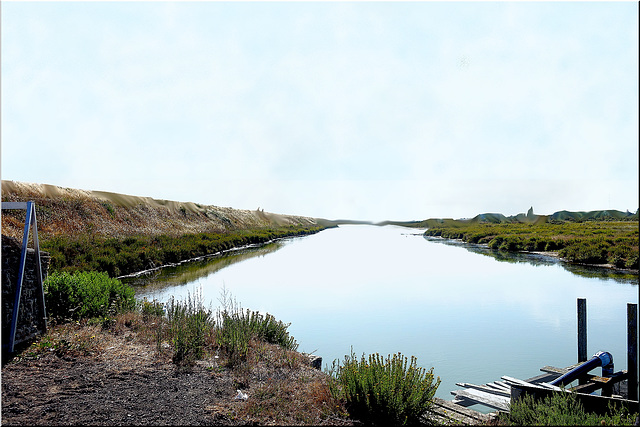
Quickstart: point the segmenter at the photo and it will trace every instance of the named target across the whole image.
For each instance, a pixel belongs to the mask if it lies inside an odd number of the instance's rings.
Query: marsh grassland
[[[638,221],[628,221],[586,221],[578,222],[568,221],[538,224],[512,223],[490,224],[469,224],[461,222],[444,226],[435,226],[428,229],[424,235],[463,240],[468,243],[487,244],[489,248],[503,251],[556,252],[558,256],[570,262],[597,265],[608,265],[623,269],[638,270],[638,250],[639,246]]]

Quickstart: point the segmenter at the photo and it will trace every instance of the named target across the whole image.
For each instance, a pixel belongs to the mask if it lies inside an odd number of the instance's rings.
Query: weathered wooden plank
[[[535,384],[543,382],[550,382],[556,379],[560,376],[560,374],[552,373],[545,373],[526,379],[525,381]]]
[[[510,397],[510,388],[509,391],[503,389],[498,389],[492,388],[486,385],[478,385],[467,383],[456,383],[459,387],[469,388],[486,392],[492,394],[503,396]]]
[[[508,383],[513,385],[511,386],[522,386],[535,388],[549,390],[554,390],[558,391],[562,389],[561,388],[553,385],[544,383],[544,385],[540,384],[542,383],[535,384],[522,380],[515,378],[507,376],[501,377]]]
[[[496,381],[495,381],[491,384],[495,384],[496,386],[500,386],[505,388],[510,389],[510,387],[507,383],[503,381],[498,380]]]
[[[560,387],[547,383],[543,382],[541,383],[537,383],[534,385],[538,385],[541,387],[551,390],[560,391],[561,389]]]
[[[579,363],[563,368],[559,368],[552,366],[545,366],[541,368],[540,367],[540,371],[550,373],[562,375],[568,372],[576,367],[580,366],[583,363]]]
[[[623,370],[618,372],[614,373],[612,377],[600,377],[594,376],[587,382],[571,388],[568,390],[583,393],[590,393],[601,388],[607,387],[609,388],[608,392],[612,392],[612,388],[614,384],[618,383],[628,378],[628,372],[625,370]]]
[[[476,402],[476,403],[495,409],[505,411],[509,411],[510,399],[505,397],[473,389],[452,391],[451,393],[459,397],[463,397]]]
[[[540,387],[536,385],[523,380],[507,376],[502,376],[501,379],[505,380],[508,384],[512,386],[513,384],[518,385],[523,385],[535,387]]]
[[[452,401],[455,404],[462,407],[467,407],[472,406],[478,404],[475,402],[465,398],[456,396]]]
[[[493,383],[487,383],[486,386],[497,390],[502,391],[509,393],[510,391],[510,386],[508,386],[505,382],[504,386],[503,384],[496,384],[496,382],[491,382]]]
[[[453,402],[434,397],[432,409],[435,417],[431,416],[431,419],[438,418],[446,424],[451,421],[455,423],[461,423],[467,425],[473,425],[481,423],[485,423],[492,419],[495,416],[491,414],[483,414],[477,411],[463,407]]]

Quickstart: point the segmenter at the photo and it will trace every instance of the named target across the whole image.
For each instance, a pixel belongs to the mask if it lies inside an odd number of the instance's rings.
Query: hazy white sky
[[[415,220],[433,217],[469,217],[486,211],[514,215],[533,206],[536,213],[549,214],[559,210],[638,209],[638,2],[470,2],[1,2],[2,179],[124,193],[155,198],[329,218]]]

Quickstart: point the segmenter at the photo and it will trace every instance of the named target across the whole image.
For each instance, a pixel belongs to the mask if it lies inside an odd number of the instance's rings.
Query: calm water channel
[[[273,314],[278,319],[291,324],[289,330],[299,344],[299,351],[321,355],[325,366],[353,351],[357,355],[376,353],[383,355],[399,352],[417,357],[419,365],[430,368],[443,380],[436,395],[449,400],[457,382],[481,384],[499,379],[504,375],[525,379],[539,374],[539,368],[546,365],[564,367],[577,362],[576,298],[587,298],[588,348],[589,357],[600,350],[612,353],[616,370],[626,369],[626,303],[638,303],[638,277],[568,266],[547,257],[518,254],[511,256],[477,247],[423,237],[420,230],[391,226],[384,227],[352,225],[326,230],[311,236],[282,240],[264,247],[236,251],[228,255],[163,270],[143,286],[136,286],[136,297],[166,301],[172,296],[182,299],[200,289],[205,302],[217,308],[223,287],[245,308]]]

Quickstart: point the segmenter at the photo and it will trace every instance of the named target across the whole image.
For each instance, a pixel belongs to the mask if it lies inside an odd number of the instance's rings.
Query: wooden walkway
[[[446,400],[435,397],[433,398],[432,412],[428,418],[435,423],[439,425],[473,425],[486,424],[496,417],[497,413],[484,414],[479,412]]]
[[[582,404],[591,411],[599,413],[606,411],[612,402],[635,412],[639,405],[637,390],[638,379],[637,338],[637,304],[627,303],[627,370],[618,371],[607,377],[583,373],[577,377],[578,385],[565,390],[550,383],[562,375],[587,362],[586,309],[586,298],[577,298],[578,335],[578,360],[582,362],[563,368],[545,366],[541,368],[542,374],[525,380],[504,376],[500,380],[481,385],[465,383],[456,383],[461,389],[450,392],[455,398],[451,401],[434,398],[433,411],[430,418],[441,424],[462,424],[466,425],[485,424],[501,412],[509,412],[512,399],[516,400],[525,395],[533,395],[536,399],[562,392],[573,391]],[[468,407],[475,405],[482,405],[496,411],[485,415]],[[599,396],[590,394],[597,390],[602,390]]]
[[[512,393],[512,387],[518,394],[522,391],[547,394],[564,390],[548,383],[581,364],[576,364],[565,368],[558,368],[551,366],[540,367],[542,374],[525,380],[504,376],[500,380],[481,385],[466,383],[456,383],[461,389],[450,392],[455,397],[451,402],[434,397],[432,420],[440,424],[472,425],[485,424],[497,417],[499,412],[509,412]],[[615,373],[610,379],[590,374],[583,375],[579,385],[567,390],[578,392],[581,398],[593,400],[603,400],[602,404],[606,406],[610,400],[626,404],[635,402],[624,399],[622,395],[626,393],[626,384],[622,381],[627,378],[627,371],[623,370]],[[594,396],[587,394],[602,388],[608,388],[609,397]],[[482,405],[495,411],[487,414],[468,408],[474,405]]]

